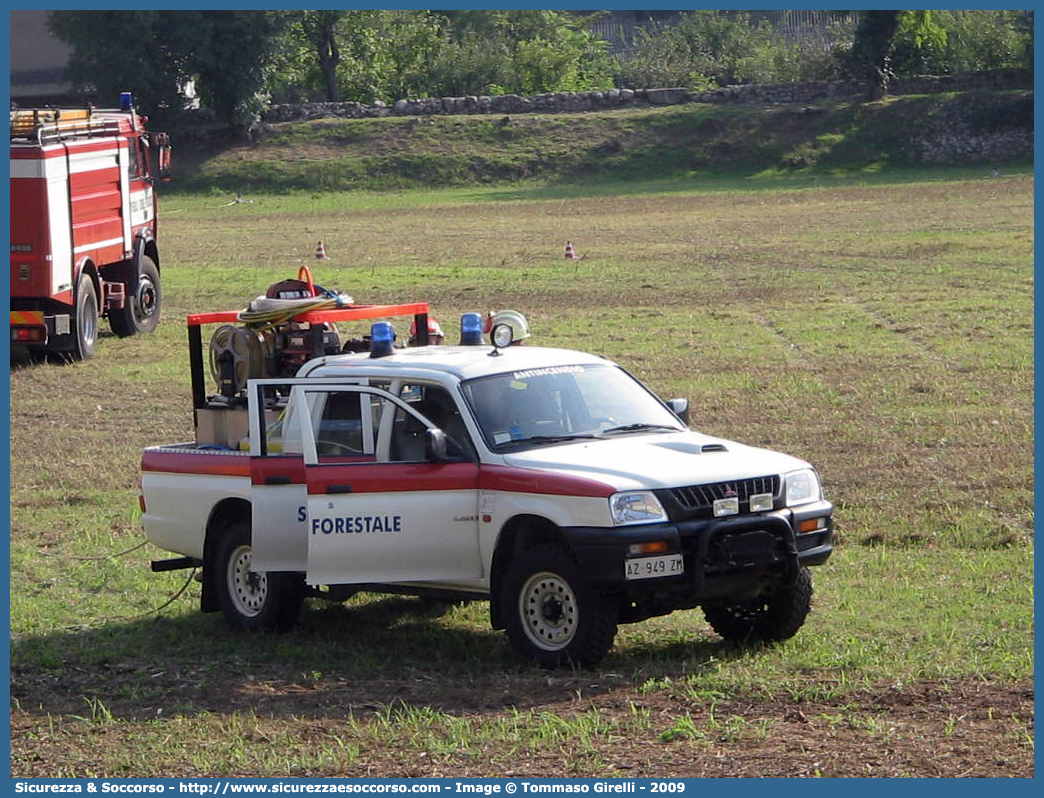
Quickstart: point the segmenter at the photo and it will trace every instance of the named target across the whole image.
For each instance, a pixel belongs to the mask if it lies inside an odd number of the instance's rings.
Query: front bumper
[[[781,583],[792,581],[801,567],[819,565],[828,559],[833,549],[832,504],[822,501],[796,508],[778,510],[767,513],[610,528],[567,528],[564,532],[587,579],[600,591],[624,593],[637,599],[656,593],[669,608],[664,611],[694,606],[709,601],[750,597]],[[663,554],[682,554],[684,574],[627,581],[625,573],[632,545],[658,542],[667,544]]]

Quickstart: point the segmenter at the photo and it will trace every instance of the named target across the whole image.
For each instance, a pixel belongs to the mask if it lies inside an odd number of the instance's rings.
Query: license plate
[[[680,575],[684,573],[683,559],[681,554],[673,554],[626,560],[625,565],[625,579],[632,580]]]

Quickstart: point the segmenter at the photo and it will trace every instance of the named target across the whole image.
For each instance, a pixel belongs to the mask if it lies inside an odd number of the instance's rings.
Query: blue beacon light
[[[375,322],[371,328],[371,348],[370,357],[376,358],[392,354],[394,347],[395,334],[391,323],[387,322]]]
[[[461,316],[461,334],[460,345],[483,345],[483,326],[482,317],[477,313],[466,313]]]

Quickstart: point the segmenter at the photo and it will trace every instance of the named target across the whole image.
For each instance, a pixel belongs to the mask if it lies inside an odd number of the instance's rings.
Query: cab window
[[[422,383],[404,383],[399,387],[398,396],[406,402],[412,410],[429,421],[432,427],[439,428],[447,435],[447,460],[457,462],[474,461],[477,456],[456,402],[442,386]],[[419,462],[426,460],[425,443],[425,433],[427,426],[417,416],[396,405],[392,426],[389,455],[390,461]]]
[[[358,390],[344,389],[304,391],[304,412],[316,444],[316,454],[321,457],[368,457],[372,462],[374,453],[373,424],[364,422],[364,411],[369,411],[371,396]],[[266,423],[264,427],[265,454],[275,456],[304,454],[299,415],[302,411],[301,405],[289,402],[289,386],[265,385],[265,401]]]
[[[133,140],[127,149],[128,163],[128,178],[133,179],[139,177],[141,172],[139,163],[140,155],[137,145]]]
[[[364,441],[361,404],[360,400],[368,397],[353,391],[333,391],[325,394],[321,413],[313,426],[317,455],[343,455],[350,456],[366,454],[368,448],[371,454],[373,450],[372,441]]]
[[[304,415],[303,423],[311,427],[311,435],[315,443],[315,454],[322,462],[426,462],[425,440],[427,427],[438,427],[447,435],[447,460],[451,462],[477,461],[477,455],[456,403],[445,388],[439,385],[395,380],[372,380],[363,385],[329,388],[304,388],[301,401],[289,401],[289,386],[281,385],[264,386],[266,394],[265,454],[301,456],[304,452],[300,415]],[[399,402],[391,400],[387,394],[399,398]]]

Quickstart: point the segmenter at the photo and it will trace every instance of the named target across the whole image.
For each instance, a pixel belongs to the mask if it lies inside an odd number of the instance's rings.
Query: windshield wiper
[[[502,447],[516,444],[539,443],[549,443],[562,442],[580,439],[597,439],[602,436],[594,434],[563,434],[561,435],[545,435],[533,436],[509,440],[498,445]]]
[[[659,430],[675,432],[681,431],[679,428],[667,425],[646,423],[633,423],[605,429],[601,431],[602,436],[617,433],[624,433],[638,431],[652,431]]]

